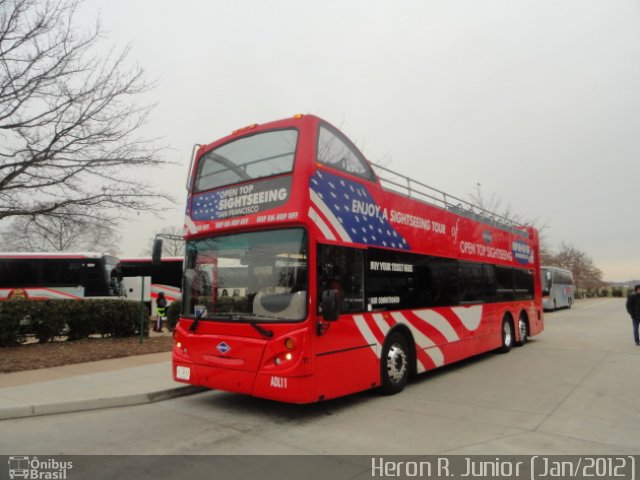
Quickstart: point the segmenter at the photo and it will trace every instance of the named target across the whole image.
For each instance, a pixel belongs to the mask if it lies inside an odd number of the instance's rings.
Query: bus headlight
[[[174,348],[177,350],[181,353],[185,355],[187,354],[187,348],[185,347],[183,348],[182,342],[178,341],[176,343],[175,341]]]
[[[286,362],[290,361],[293,359],[293,355],[290,351],[286,353],[281,355],[276,356],[274,360],[275,366],[279,366]]]

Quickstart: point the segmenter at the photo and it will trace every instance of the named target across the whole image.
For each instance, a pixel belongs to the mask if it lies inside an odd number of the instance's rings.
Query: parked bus
[[[508,351],[543,330],[538,233],[534,228],[521,226],[423,184],[369,163],[358,149],[335,127],[315,116],[299,115],[289,119],[244,128],[196,150],[190,171],[186,217],[186,253],[182,313],[176,330],[172,358],[174,379],[181,382],[287,402],[306,403],[325,400],[376,387],[389,394],[401,392],[410,376],[492,350]]]
[[[120,269],[124,294],[128,299],[137,300],[144,299],[151,313],[155,311],[155,302],[162,291],[169,304],[181,297],[181,289],[183,270],[183,257],[163,257],[160,264],[154,265],[150,257],[120,259]]]
[[[121,292],[117,257],[98,253],[0,253],[0,301],[16,297],[39,300],[44,299],[75,299],[119,296]]]
[[[568,270],[550,266],[543,266],[541,269],[541,276],[543,296],[543,306],[544,310],[553,310],[564,307],[571,308],[575,298],[575,289],[574,278],[572,272]]]

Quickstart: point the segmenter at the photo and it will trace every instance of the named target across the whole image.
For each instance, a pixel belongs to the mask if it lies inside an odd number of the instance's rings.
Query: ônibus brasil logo
[[[9,456],[8,463],[9,478],[12,479],[18,478],[38,480],[67,480],[67,471],[73,469],[73,462],[69,461],[60,461],[52,458],[48,458],[44,460],[38,459],[38,457],[20,456]]]

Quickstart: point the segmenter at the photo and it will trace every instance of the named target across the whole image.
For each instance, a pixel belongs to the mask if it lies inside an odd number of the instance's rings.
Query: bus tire
[[[499,353],[508,353],[514,345],[514,330],[513,323],[509,315],[505,315],[502,322],[501,335],[502,340],[501,345],[499,349]]]
[[[527,316],[524,312],[521,312],[518,322],[518,328],[519,338],[515,345],[517,346],[521,346],[525,345],[528,340],[529,334],[529,328]]]
[[[383,347],[381,359],[381,392],[386,395],[392,395],[398,393],[404,389],[408,381],[410,370],[410,354],[407,340],[404,335],[397,332],[392,332],[388,337]]]

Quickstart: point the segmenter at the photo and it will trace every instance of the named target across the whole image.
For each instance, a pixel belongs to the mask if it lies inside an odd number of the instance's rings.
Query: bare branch
[[[181,227],[171,226],[160,229],[162,230],[156,232],[149,240],[147,249],[140,254],[144,256],[151,255],[153,250],[153,246],[156,235],[161,234],[167,235],[163,238],[162,253],[163,257],[180,257],[185,255],[185,244],[182,238],[184,233]]]
[[[118,237],[114,226],[93,218],[89,218],[71,209],[66,216],[23,216],[15,219],[7,229],[0,233],[0,247],[6,250],[23,251],[69,251],[73,250],[100,251],[115,254]]]
[[[572,245],[563,243],[559,252],[552,257],[551,265],[567,269],[572,271],[575,279],[576,287],[581,290],[591,291],[595,291],[602,286],[603,273],[600,269],[596,267],[592,260],[586,253],[581,251]]]
[[[140,210],[160,210],[173,200],[135,177],[134,172],[166,165],[156,139],[139,138],[138,133],[147,121],[152,107],[136,104],[136,97],[152,88],[140,67],[128,68],[130,45],[118,52],[113,49],[105,55],[95,54],[100,47],[102,34],[99,20],[91,30],[79,31],[73,22],[81,0],[0,0],[0,219],[18,216],[59,216],[73,207],[112,219]]]

